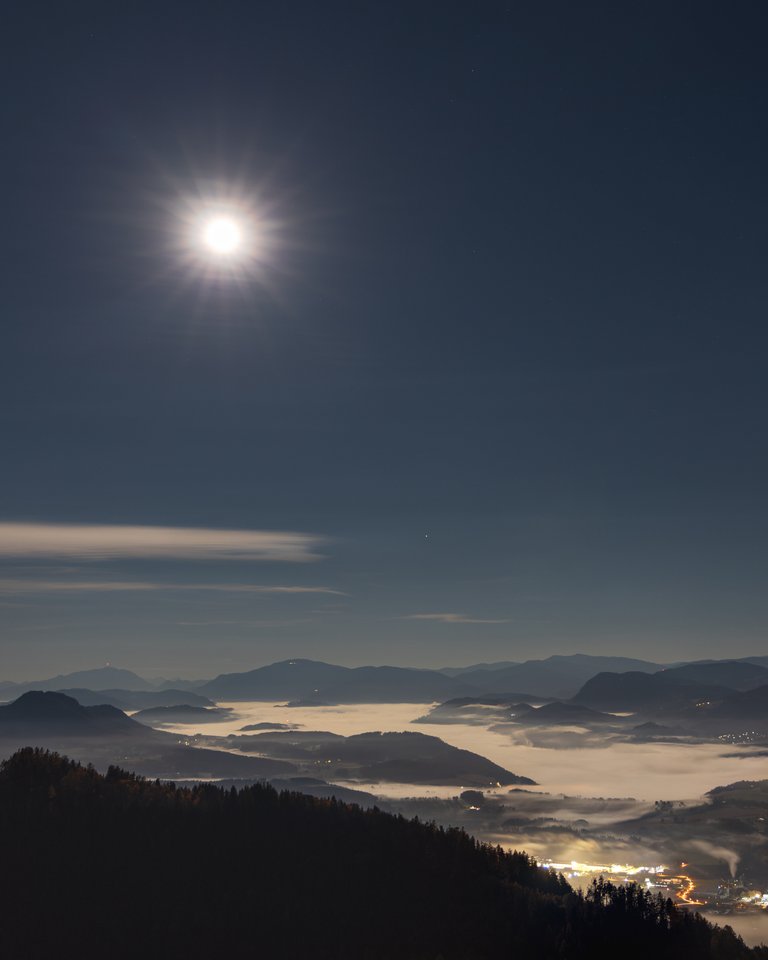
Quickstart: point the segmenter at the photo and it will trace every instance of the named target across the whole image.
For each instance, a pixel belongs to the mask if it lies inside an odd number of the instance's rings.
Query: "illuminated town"
[[[700,908],[702,912],[725,916],[736,913],[761,913],[768,909],[768,893],[751,887],[740,878],[735,878],[718,882],[697,882],[684,871],[689,865],[683,861],[677,873],[665,865],[595,864],[572,861],[564,864],[548,860],[540,863],[543,868],[560,872],[577,888],[582,889],[589,885],[593,879],[600,877],[615,884],[638,883],[649,891],[672,897],[678,905],[687,908]]]

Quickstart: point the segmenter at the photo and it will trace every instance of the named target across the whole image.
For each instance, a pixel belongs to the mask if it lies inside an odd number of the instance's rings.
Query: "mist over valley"
[[[700,890],[743,875],[757,887],[768,887],[768,834],[763,813],[768,803],[765,757],[768,738],[756,731],[737,733],[744,713],[759,726],[766,714],[763,680],[768,671],[758,659],[674,666],[619,664],[609,658],[576,657],[573,678],[567,680],[567,657],[526,664],[468,669],[442,681],[440,671],[376,668],[350,670],[310,661],[286,661],[220,681],[198,681],[185,690],[127,678],[137,689],[83,689],[70,685],[84,675],[51,678],[34,691],[26,684],[3,686],[5,698],[25,690],[0,709],[0,750],[5,758],[22,746],[44,746],[104,769],[117,762],[145,775],[185,783],[208,780],[239,788],[268,781],[278,789],[337,799],[467,830],[481,840],[528,852],[544,863],[582,864],[582,875],[618,864],[647,865],[686,863]],[[526,702],[497,692],[522,677],[529,689]],[[115,670],[89,672],[94,688],[114,682]],[[423,700],[423,691],[463,692],[444,701]],[[215,690],[240,693],[240,699],[216,699]],[[622,673],[600,669],[607,665],[633,667]],[[466,693],[469,676],[478,693]],[[354,692],[361,702],[347,702]]]

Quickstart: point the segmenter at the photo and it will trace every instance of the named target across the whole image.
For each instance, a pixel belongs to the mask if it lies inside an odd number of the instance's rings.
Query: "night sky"
[[[766,451],[766,316],[768,233],[768,8],[763,2],[363,2],[11,3],[3,17],[1,322],[0,605],[3,680],[111,663],[154,675],[205,676],[297,656],[347,663],[443,665],[564,653],[617,653],[663,660],[765,654],[768,457]],[[195,253],[191,215],[221,198],[243,212],[258,237],[259,255],[241,269],[219,270]]]

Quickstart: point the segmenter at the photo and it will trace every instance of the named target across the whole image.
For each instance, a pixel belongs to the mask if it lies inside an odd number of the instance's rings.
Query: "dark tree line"
[[[146,780],[112,767],[105,776],[57,755],[29,748],[18,752],[0,768],[0,959],[33,960],[52,957],[103,958],[190,958],[238,956],[280,960],[472,960],[554,958],[558,960],[732,958],[768,959],[768,951],[751,951],[727,928],[722,930],[638,888],[598,882],[585,897],[573,891],[563,878],[538,868],[530,857],[479,843],[463,832],[262,786],[226,791],[206,783],[189,790]]]

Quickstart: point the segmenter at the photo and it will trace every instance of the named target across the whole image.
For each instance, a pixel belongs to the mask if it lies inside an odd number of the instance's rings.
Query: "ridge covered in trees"
[[[277,960],[489,960],[499,958],[578,960],[710,958],[714,960],[768,960],[768,949],[749,950],[729,928],[721,929],[636,886],[616,887],[600,880],[585,896],[574,892],[563,878],[538,868],[531,858],[477,842],[465,833],[340,803],[256,785],[237,791],[206,784],[182,789],[111,767],[105,775],[48,751],[26,747],[0,766],[0,897],[5,921],[0,925],[0,957],[27,960],[65,955],[88,958],[249,956]]]

